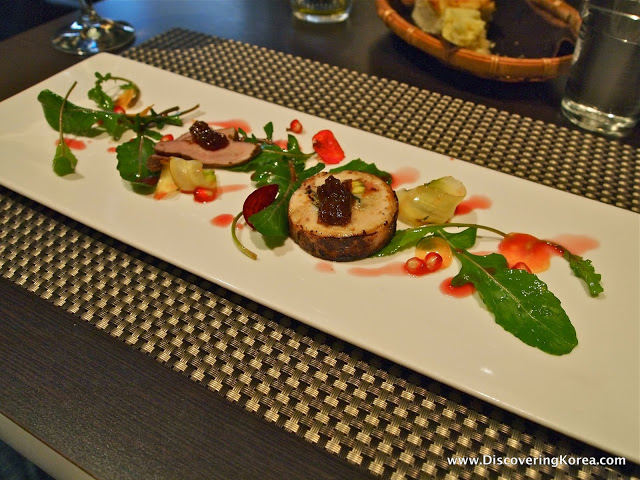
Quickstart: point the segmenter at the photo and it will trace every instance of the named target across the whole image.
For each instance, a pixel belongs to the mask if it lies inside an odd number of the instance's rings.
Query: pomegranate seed
[[[417,276],[421,276],[427,273],[427,266],[424,260],[417,257],[413,257],[406,261],[404,268],[411,275]]]
[[[443,258],[439,253],[435,252],[431,252],[425,256],[425,262],[426,268],[428,273],[434,272],[442,266],[443,262]]]
[[[126,112],[124,108],[122,106],[118,105],[114,107],[113,112],[117,114],[125,114]]]
[[[513,267],[513,269],[517,269],[527,271],[528,273],[532,273],[531,269],[530,269],[526,263],[522,262],[517,262]]]
[[[205,203],[213,201],[216,197],[216,194],[215,190],[203,187],[196,187],[193,194],[194,196],[194,200],[199,203]]]
[[[171,134],[167,134],[163,136],[162,136],[160,140],[161,142],[174,140],[174,136]]]
[[[245,220],[248,225],[254,228],[248,219],[252,216],[272,204],[278,194],[279,188],[277,184],[271,184],[259,188],[253,191],[245,200],[243,207],[243,215]]]
[[[293,120],[292,120],[288,129],[286,130],[298,134],[302,133],[303,128],[302,125],[299,120],[295,119]]]
[[[314,151],[319,155],[323,162],[330,164],[337,164],[345,158],[344,152],[333,134],[330,130],[322,130],[312,137],[312,143]]]

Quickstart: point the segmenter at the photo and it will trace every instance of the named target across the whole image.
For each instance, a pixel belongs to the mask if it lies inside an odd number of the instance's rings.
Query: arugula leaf
[[[72,103],[64,100],[64,98],[48,90],[42,90],[38,96],[38,100],[42,106],[46,121],[53,128],[59,130],[59,118],[60,110],[63,109],[62,132],[80,136],[94,137],[102,133],[105,129],[97,128],[96,124],[100,118],[96,116],[93,111],[79,107]]]
[[[53,161],[53,169],[56,174],[60,176],[64,176],[74,172],[77,164],[77,159],[68,146],[65,141],[63,133],[63,116],[64,106],[69,96],[78,82],[74,82],[68,91],[61,103],[58,116],[58,123],[59,137]]]
[[[552,355],[563,355],[571,352],[578,343],[576,332],[559,300],[538,277],[523,270],[509,269],[505,258],[497,253],[484,256],[474,255],[462,249],[454,249],[454,253],[462,265],[460,272],[452,280],[452,285],[459,286],[469,282],[473,284],[489,311],[493,313],[496,322],[525,343]]]
[[[475,244],[477,228],[470,228],[458,233],[449,233],[444,231],[443,228],[452,227],[467,226],[470,224],[434,224],[415,228],[397,230],[389,244],[372,256],[373,257],[380,257],[389,256],[407,248],[416,246],[421,239],[430,234],[438,233],[452,244],[456,248],[470,248]]]
[[[385,171],[381,170],[373,163],[367,163],[360,159],[355,159],[337,168],[330,169],[330,173],[337,173],[342,171],[349,170],[358,171],[368,173],[375,175],[383,179],[387,184],[391,184],[392,180],[391,174]]]
[[[63,108],[62,128],[64,133],[81,136],[94,137],[103,133],[107,133],[115,140],[119,140],[124,132],[131,130],[137,133],[144,131],[148,132],[151,127],[161,128],[168,124],[180,126],[182,122],[179,116],[187,112],[171,115],[157,114],[152,109],[151,114],[143,117],[139,115],[131,116],[110,112],[94,110],[78,106],[70,102],[64,102],[63,98],[49,90],[43,90],[37,97],[42,106],[45,118],[51,127],[58,130],[60,109]]]
[[[457,233],[450,233],[443,230],[439,230],[438,233],[441,237],[445,238],[450,243],[452,247],[459,249],[468,249],[473,247],[476,243],[477,231],[477,227],[471,227]]]
[[[100,107],[105,110],[113,110],[115,103],[111,97],[105,93],[102,87],[102,83],[110,79],[112,75],[108,74],[104,76],[97,72],[94,73],[97,79],[93,88],[88,91],[88,98],[92,100]]]
[[[273,136],[273,126],[272,122],[268,122],[263,128],[265,132],[267,140],[271,141]]]
[[[60,176],[64,176],[75,172],[75,168],[77,164],[77,159],[63,139],[59,141],[59,142],[56,148],[55,155],[53,161],[53,169],[56,174]]]
[[[259,212],[251,216],[249,220],[256,230],[263,235],[270,237],[287,237],[289,232],[288,223],[288,207],[291,196],[299,187],[303,181],[318,173],[324,168],[324,164],[320,163],[304,171],[304,164],[296,163],[292,160],[287,160],[286,164],[282,162],[275,163],[272,169],[265,169],[259,173],[259,178],[256,185],[261,186],[272,183],[277,183],[281,188],[281,192],[273,203]]]
[[[414,246],[424,237],[428,234],[436,232],[442,226],[436,226],[426,225],[426,226],[408,229],[397,230],[389,243],[382,249],[373,255],[373,257],[383,257],[392,255],[400,251]]]
[[[102,88],[102,83],[109,81],[118,81],[123,83],[120,87],[121,90],[129,90],[133,91],[127,104],[127,107],[133,106],[136,102],[140,95],[140,89],[135,83],[128,79],[111,75],[110,73],[103,75],[98,72],[94,72],[97,79],[93,88],[88,91],[88,98],[95,101],[99,107],[105,110],[113,110],[116,103]]]
[[[605,290],[600,283],[601,279],[601,275],[596,272],[592,264],[591,260],[585,259],[568,251],[569,250],[563,248],[563,258],[568,261],[571,269],[575,275],[585,281],[588,287],[589,292],[592,297],[596,297]]]
[[[271,165],[284,159],[291,159],[297,164],[302,164],[315,153],[305,153],[301,151],[298,141],[293,135],[289,135],[288,138],[287,150],[283,150],[280,146],[270,143],[261,144],[262,152],[247,163],[228,168],[229,170],[239,172],[255,172],[253,171],[268,169]],[[262,142],[254,137],[249,139],[245,137],[243,141],[254,143],[262,143]]]
[[[121,177],[125,180],[135,184],[154,185],[158,182],[159,172],[150,172],[147,166],[147,161],[149,156],[154,153],[154,142],[150,139],[143,136],[139,136],[116,147],[117,157],[117,168]]]

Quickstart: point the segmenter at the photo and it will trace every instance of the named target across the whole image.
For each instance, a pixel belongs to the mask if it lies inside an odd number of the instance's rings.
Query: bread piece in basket
[[[481,53],[490,53],[491,45],[486,36],[487,26],[495,9],[495,4],[493,0],[415,0],[412,13],[412,19],[419,28],[428,33],[440,36],[455,45]]]

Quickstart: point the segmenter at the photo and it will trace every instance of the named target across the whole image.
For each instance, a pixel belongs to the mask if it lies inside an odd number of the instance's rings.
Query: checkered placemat
[[[640,466],[609,467],[576,465],[449,466],[452,457],[600,457],[606,454],[343,342],[199,278],[97,232],[6,189],[0,188],[0,274],[233,402],[284,429],[383,478],[533,478],[640,478]],[[392,82],[320,64],[249,45],[182,30],[172,30],[126,53],[129,57],[221,86],[490,167],[636,211],[638,207],[638,151],[626,146]]]
[[[517,176],[542,184],[631,210],[640,212],[640,149],[595,135],[539,121],[410,86],[402,83],[324,64],[251,45],[176,28],[125,53],[127,57],[192,78],[278,104]]]

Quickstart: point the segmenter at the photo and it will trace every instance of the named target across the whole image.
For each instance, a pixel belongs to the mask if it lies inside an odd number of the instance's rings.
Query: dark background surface
[[[0,41],[71,12],[77,8],[77,3],[72,0],[60,0],[56,2],[43,0],[3,0],[0,3]]]

